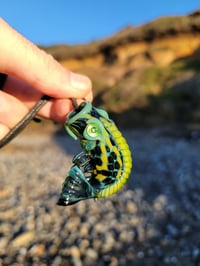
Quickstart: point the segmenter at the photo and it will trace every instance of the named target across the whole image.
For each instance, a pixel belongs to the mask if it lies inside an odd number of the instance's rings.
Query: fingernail
[[[83,89],[83,90],[89,87],[90,86],[90,82],[89,78],[88,78],[85,76],[71,72],[70,75],[70,80],[72,87],[73,87],[77,89]]]

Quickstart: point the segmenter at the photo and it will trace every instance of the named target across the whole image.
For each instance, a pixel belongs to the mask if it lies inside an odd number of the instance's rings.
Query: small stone
[[[53,261],[53,265],[56,266],[60,266],[62,262],[62,260],[61,256],[56,256],[54,260]]]
[[[173,265],[177,265],[178,260],[177,260],[176,256],[165,256],[167,257],[163,257],[165,258],[163,259],[165,264]]]
[[[98,259],[98,254],[94,249],[90,248],[88,248],[86,252],[86,256],[88,261],[92,261],[90,260],[95,261]]]
[[[137,226],[139,223],[140,225],[141,219],[137,216],[132,216],[129,221],[129,224],[132,226]]]
[[[119,240],[123,243],[132,243],[132,242],[135,237],[135,231],[131,230],[133,231],[129,231],[128,230],[121,232],[119,236]]]
[[[154,202],[154,209],[157,211],[162,211],[167,204],[167,200],[166,196],[162,195],[161,195],[157,197]]]
[[[167,230],[170,235],[174,237],[176,237],[178,234],[178,229],[172,224],[168,224],[167,226]]]
[[[155,252],[152,248],[149,248],[147,252],[149,256],[153,256]]]
[[[94,229],[95,233],[101,233],[105,232],[105,228],[104,223],[103,225],[100,221],[100,223],[96,223],[96,226],[95,224]]]
[[[73,217],[72,219],[67,222],[67,229],[71,232],[77,231],[77,228],[81,225],[81,221],[79,217]]]
[[[87,239],[83,239],[80,244],[80,246],[79,244],[81,254],[85,255],[84,254],[85,252],[88,247],[89,247],[90,243]]]
[[[133,214],[135,214],[138,210],[137,205],[132,201],[128,201],[127,204],[127,212]]]
[[[83,223],[82,225],[81,223],[79,234],[80,232],[80,237],[83,238],[88,236],[89,229],[89,225],[87,223]]]
[[[48,251],[51,256],[55,256],[58,252],[58,247],[54,244],[50,246],[52,247],[49,248],[49,251]]]
[[[13,218],[15,215],[15,210],[13,209],[10,209],[6,210],[4,212],[0,212],[0,219],[3,220],[8,221],[6,220],[12,219],[13,219]]]
[[[31,247],[30,251],[29,251],[32,256],[42,256],[44,254],[45,250],[45,245],[43,244],[38,244],[34,245],[33,247]]]
[[[82,263],[80,257],[81,256],[79,248],[75,246],[72,246],[70,249],[69,254],[71,255],[73,263],[74,266],[82,266]]]
[[[195,260],[198,256],[199,258],[200,252],[200,251],[198,247],[194,247],[192,250],[192,256]]]
[[[116,257],[113,256],[111,257],[110,266],[118,266],[119,265],[118,260]]]
[[[143,259],[144,257],[144,252],[143,251],[139,251],[137,254],[137,256],[139,259]]]
[[[1,200],[11,195],[12,195],[13,192],[10,188],[6,187],[7,188],[0,189],[0,198]]]
[[[102,249],[100,248],[103,247],[104,243],[100,240],[102,239],[94,239],[93,242],[93,248],[96,250]]]
[[[75,257],[80,258],[80,251],[78,247],[74,246],[71,247],[69,252],[72,257]]]
[[[23,233],[18,236],[12,241],[12,245],[15,247],[21,247],[26,245],[30,243],[31,243],[35,236],[34,232],[27,232]]]
[[[1,237],[0,240],[0,250],[4,249],[8,244],[8,238],[6,237]],[[0,253],[1,253],[1,252],[0,251]]]

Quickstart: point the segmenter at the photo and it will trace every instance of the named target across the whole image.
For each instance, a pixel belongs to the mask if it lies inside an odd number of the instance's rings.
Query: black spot
[[[117,159],[117,157],[115,153],[116,152],[111,152],[110,156],[115,160]]]
[[[96,157],[95,160],[96,165],[97,165],[101,166],[102,164],[102,160],[98,157]]]
[[[94,149],[90,151],[91,154],[94,158],[95,154],[95,149]]]
[[[117,176],[118,172],[119,171],[114,171],[112,175],[115,177]]]
[[[113,169],[114,171],[114,167],[113,164],[109,164],[108,167],[108,169],[112,171]]]
[[[116,144],[113,138],[111,136],[110,139],[111,143],[114,147]]]
[[[104,185],[108,185],[111,184],[115,182],[115,178],[113,176],[109,176],[111,177],[107,177],[103,182],[106,184]]]
[[[101,155],[101,150],[99,146],[96,146],[95,149],[95,154],[100,155]]]
[[[92,108],[91,112],[90,113],[92,116],[99,119],[100,117],[100,115],[95,108]]]
[[[105,176],[109,176],[112,175],[112,172],[107,170],[100,170],[97,172]]]
[[[110,152],[110,148],[108,146],[104,146],[106,147],[106,151],[109,152]]]
[[[114,163],[114,158],[111,156],[108,157],[108,162],[112,164]]]
[[[115,169],[120,169],[120,165],[116,160],[115,165]]]
[[[100,189],[102,186],[101,182],[95,178],[95,176],[93,176],[93,177],[90,181],[90,185],[96,188]]]

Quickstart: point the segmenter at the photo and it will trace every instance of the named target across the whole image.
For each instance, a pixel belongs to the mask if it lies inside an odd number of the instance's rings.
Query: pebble
[[[98,260],[98,254],[94,249],[90,248],[89,247],[86,251],[85,255],[89,263],[91,263],[92,260],[94,262]]]
[[[16,266],[26,265],[41,266],[51,265],[60,266],[88,266],[167,265],[177,265],[186,266],[199,265],[200,257],[200,225],[199,221],[200,191],[200,166],[199,157],[200,143],[157,134],[150,130],[124,131],[134,155],[133,173],[126,186],[121,191],[107,199],[91,200],[80,202],[73,206],[61,207],[56,205],[61,187],[71,163],[73,155],[81,150],[76,142],[73,146],[70,137],[61,136],[33,135],[22,134],[0,153],[1,174],[0,185],[0,265],[7,266],[11,265]]]
[[[34,232],[33,232],[29,231],[31,232],[26,232],[21,234],[15,238],[12,242],[12,245],[16,248],[22,247],[26,245],[30,245],[28,244],[32,243],[33,240],[35,235]]]
[[[30,256],[34,256],[32,257],[36,256],[39,257],[43,255],[44,255],[45,251],[45,245],[43,244],[36,244],[32,246],[29,251]]]
[[[76,246],[72,246],[69,251],[68,253],[73,257],[78,258],[80,258],[80,251],[78,247]]]

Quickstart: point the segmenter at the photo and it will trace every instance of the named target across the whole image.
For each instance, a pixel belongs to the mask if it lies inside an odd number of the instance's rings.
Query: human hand
[[[51,56],[43,51],[26,39],[7,24],[4,20],[0,18],[0,73],[9,74],[2,91],[0,89],[0,139],[2,139],[27,113],[43,95],[47,95],[53,98],[41,108],[38,114],[43,117],[51,119],[58,122],[64,122],[66,116],[73,108],[70,98],[85,99],[91,102],[92,98],[92,88],[91,81],[85,76],[74,73],[64,68]]]

